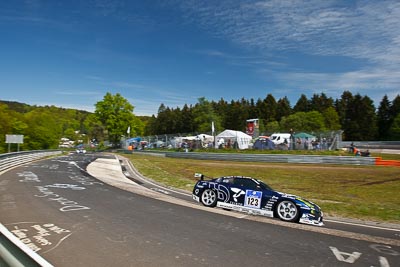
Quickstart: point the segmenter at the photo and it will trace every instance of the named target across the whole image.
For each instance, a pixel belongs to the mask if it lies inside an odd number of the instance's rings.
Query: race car
[[[195,185],[193,191],[192,196],[195,201],[200,202],[205,206],[210,207],[219,207],[225,209],[238,211],[256,215],[261,215],[269,217],[275,217],[284,221],[308,224],[319,226],[323,226],[323,213],[319,206],[309,201],[297,196],[276,191],[262,181],[251,177],[237,176],[226,176],[205,180],[203,174],[196,173],[195,177],[200,179]]]

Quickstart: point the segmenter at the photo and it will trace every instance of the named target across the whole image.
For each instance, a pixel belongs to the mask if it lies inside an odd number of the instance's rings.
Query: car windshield
[[[273,190],[270,186],[263,182],[259,180],[257,180],[257,181],[263,189],[272,190]]]

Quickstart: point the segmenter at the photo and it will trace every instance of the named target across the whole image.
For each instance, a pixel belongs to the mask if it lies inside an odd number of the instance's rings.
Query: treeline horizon
[[[400,94],[391,100],[385,94],[377,107],[368,95],[363,96],[358,93],[353,95],[350,91],[344,91],[339,99],[330,98],[324,93],[313,95],[309,100],[304,93],[299,98],[293,107],[287,97],[276,99],[270,93],[263,99],[244,99],[227,101],[222,98],[218,101],[209,101],[203,97],[194,105],[185,104],[182,108],[178,107],[174,108],[166,106],[162,103],[159,108],[157,116],[153,115],[146,124],[145,135],[155,135],[185,133],[211,132],[211,120],[215,123],[217,132],[226,129],[246,131],[246,119],[259,119],[260,129],[260,134],[270,134],[274,132],[287,132],[291,129],[296,132],[321,132],[343,130],[343,141],[378,141],[400,140]]]
[[[131,129],[129,136],[144,136],[174,134],[190,134],[211,132],[211,122],[214,122],[215,132],[221,132],[226,129],[246,131],[246,119],[259,119],[259,134],[270,134],[274,132],[288,132],[291,128],[295,132],[322,132],[343,130],[343,141],[381,141],[400,140],[400,94],[390,100],[385,94],[378,106],[374,106],[372,99],[367,96],[363,96],[358,93],[354,95],[349,91],[344,91],[340,98],[334,99],[324,94],[314,94],[309,100],[303,93],[293,107],[286,96],[277,100],[269,93],[264,99],[244,99],[227,101],[222,98],[217,101],[209,101],[203,97],[199,98],[197,104],[171,108],[161,103],[157,115],[149,116],[135,116],[133,111],[135,107],[119,94],[114,96],[107,92],[103,101],[96,102],[96,109],[94,113],[82,110],[49,106],[39,106],[10,101],[0,101],[0,153],[7,152],[8,146],[5,142],[5,134],[17,134],[24,135],[24,143],[20,146],[21,150],[32,150],[57,148],[62,137],[75,141],[80,140],[84,143],[94,140],[101,142],[112,140],[115,144],[122,135],[127,135],[127,128]],[[107,111],[123,102],[117,113],[109,115]],[[14,152],[17,145],[12,145]],[[102,109],[100,104],[105,104]]]

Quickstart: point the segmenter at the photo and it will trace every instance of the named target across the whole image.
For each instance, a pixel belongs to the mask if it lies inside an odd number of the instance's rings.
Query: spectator
[[[304,145],[304,149],[307,150],[308,150],[309,140],[308,142],[308,137],[306,137],[305,140]]]
[[[368,157],[370,156],[370,154],[369,150],[364,151],[366,152],[361,152],[361,156]]]
[[[354,153],[354,151],[355,147],[353,141],[350,146],[349,151],[350,153]]]
[[[360,150],[358,149],[354,146],[353,148],[353,152],[355,156],[361,156]]]

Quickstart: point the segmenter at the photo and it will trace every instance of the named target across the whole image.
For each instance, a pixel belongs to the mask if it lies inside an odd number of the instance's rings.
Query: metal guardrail
[[[186,152],[166,152],[165,157],[180,158],[207,160],[234,161],[255,162],[287,163],[323,164],[354,165],[375,165],[376,159],[375,157],[367,157],[345,156],[325,156],[303,155],[275,154],[239,154],[217,153],[208,153]]]
[[[40,150],[38,151],[32,151],[18,152],[12,153],[0,154],[0,173],[4,171],[13,167],[17,166],[30,162],[46,157],[60,154],[63,152],[59,150]]]
[[[37,266],[48,267],[53,266],[24,244],[16,237],[12,234],[0,222],[0,266]],[[0,154],[0,174],[11,168],[49,156],[57,155],[63,152],[59,150],[54,150],[50,151],[31,151],[12,153]]]
[[[39,255],[33,251],[15,236],[9,232],[7,228],[0,223],[0,266],[25,267],[23,266],[36,267],[52,267],[53,265],[48,262]]]
[[[342,147],[350,147],[351,143],[355,146],[360,149],[387,149],[400,150],[400,141],[342,141]]]

